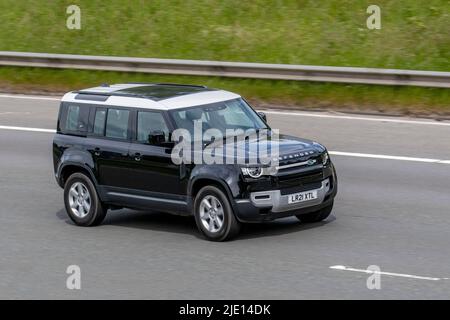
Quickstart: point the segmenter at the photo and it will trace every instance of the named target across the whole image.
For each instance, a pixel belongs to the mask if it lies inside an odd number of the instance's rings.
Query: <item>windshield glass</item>
[[[268,129],[267,125],[264,122],[258,115],[242,98],[212,104],[173,110],[170,113],[176,124],[177,128],[183,128],[188,130],[193,136],[195,123],[201,122],[202,134],[209,129],[218,129],[225,137],[227,129],[232,130],[241,129],[244,131],[251,129],[257,130],[264,129]]]

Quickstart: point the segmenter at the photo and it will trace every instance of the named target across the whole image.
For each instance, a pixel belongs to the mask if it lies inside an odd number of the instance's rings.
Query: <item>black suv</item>
[[[324,146],[315,142],[285,135],[276,135],[268,125],[264,114],[255,112],[244,99],[234,93],[197,86],[170,84],[119,84],[102,86],[68,93],[62,98],[53,148],[54,170],[57,182],[64,190],[65,207],[70,218],[79,226],[93,226],[101,223],[108,209],[132,208],[147,209],[194,216],[199,230],[209,240],[222,241],[238,234],[241,222],[262,222],[293,215],[303,222],[316,222],[327,218],[332,210],[334,198],[338,190],[335,169]],[[262,149],[262,144],[278,152],[269,154],[270,163],[264,163],[259,159],[251,163],[247,160],[239,162],[238,154],[248,156],[252,150]],[[191,159],[200,158],[210,147],[227,149],[224,162],[196,162]],[[185,146],[196,145],[193,152],[176,150],[182,140]],[[195,137],[190,140],[185,137],[176,139],[180,130]],[[229,140],[228,130],[234,130],[235,135]],[[198,144],[196,135],[203,137]],[[251,129],[256,135],[246,134]],[[266,132],[263,139],[259,132]],[[217,138],[223,132],[223,138]]]

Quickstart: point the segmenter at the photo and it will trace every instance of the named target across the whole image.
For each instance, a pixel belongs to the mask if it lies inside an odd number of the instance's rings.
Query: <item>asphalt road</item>
[[[52,133],[9,130],[3,128],[13,126],[54,129],[58,106],[58,101],[10,98],[3,96],[0,100],[0,299],[26,298],[41,299],[64,298],[238,299],[429,299],[450,299],[450,263],[450,164],[381,159],[377,155],[386,155],[450,160],[450,124],[444,125],[431,121],[395,118],[393,122],[377,120],[372,117],[355,115],[318,117],[314,114],[303,115],[268,113],[269,124],[283,132],[318,140],[334,151],[375,155],[370,157],[333,156],[340,180],[340,188],[332,217],[323,223],[301,224],[293,217],[261,225],[248,225],[236,240],[224,243],[213,243],[200,239],[193,219],[152,212],[141,212],[126,210],[111,212],[102,226],[91,228],[76,227],[68,219],[63,206],[62,191],[54,182],[51,154]],[[330,269],[335,264],[365,270],[370,264],[379,266],[382,272],[392,272],[400,275],[381,275],[381,290],[369,290],[366,285],[368,273]],[[81,290],[67,290],[66,285],[66,267],[77,264],[81,269]]]

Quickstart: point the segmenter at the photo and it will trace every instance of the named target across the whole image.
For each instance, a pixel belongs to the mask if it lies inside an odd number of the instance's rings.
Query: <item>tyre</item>
[[[320,210],[313,212],[304,214],[296,215],[297,218],[302,222],[308,223],[319,222],[326,219],[330,214],[332,212],[333,206],[333,201],[331,204],[325,207]]]
[[[225,193],[219,188],[212,186],[206,186],[201,189],[195,198],[194,205],[194,214],[197,226],[200,231],[208,240],[215,241],[223,241],[231,239],[239,233],[240,228],[240,224],[235,217],[230,203]]]
[[[101,202],[96,191],[95,187],[89,177],[82,173],[75,173],[70,176],[65,184],[64,193],[65,208],[71,220],[78,226],[94,226],[99,224],[104,220],[107,210]]]

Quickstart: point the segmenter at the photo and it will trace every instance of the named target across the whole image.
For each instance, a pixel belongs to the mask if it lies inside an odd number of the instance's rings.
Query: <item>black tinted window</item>
[[[124,139],[128,138],[128,128],[129,112],[128,110],[114,109],[109,109],[107,114],[106,133],[106,137]]]
[[[89,113],[89,108],[86,106],[81,106],[72,104],[68,104],[65,109],[64,116],[65,114],[65,119],[62,119],[62,130],[70,132],[86,132],[87,130],[88,117]]]

